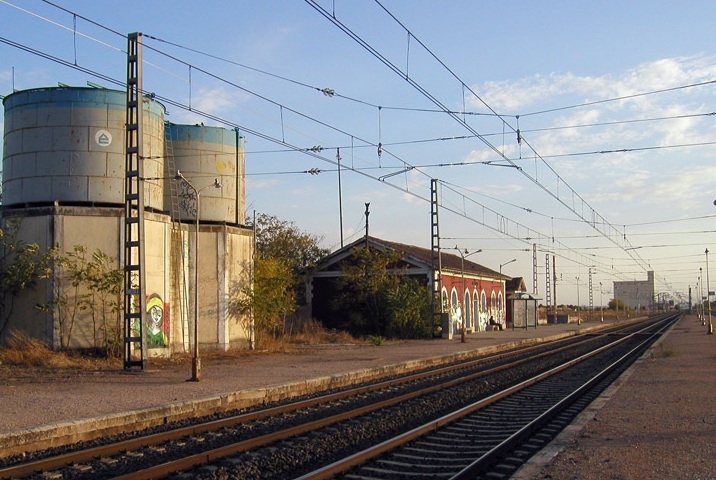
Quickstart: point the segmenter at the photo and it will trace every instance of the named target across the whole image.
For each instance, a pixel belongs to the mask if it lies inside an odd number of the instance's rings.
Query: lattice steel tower
[[[127,65],[127,80],[125,176],[124,243],[123,253],[124,257],[124,281],[123,285],[124,323],[124,368],[129,369],[136,366],[144,370],[146,345],[143,324],[143,313],[146,307],[144,256],[144,196],[142,179],[143,175],[143,126],[141,33],[128,34]]]

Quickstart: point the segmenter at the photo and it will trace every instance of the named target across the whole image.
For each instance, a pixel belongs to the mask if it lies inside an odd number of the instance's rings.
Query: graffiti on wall
[[[155,293],[150,295],[147,299],[146,305],[147,345],[150,348],[155,347],[167,347],[169,343],[169,304],[164,302],[159,295]]]

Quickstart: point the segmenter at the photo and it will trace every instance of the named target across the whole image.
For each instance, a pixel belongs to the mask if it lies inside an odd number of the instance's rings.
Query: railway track
[[[166,478],[296,478],[326,478],[341,474],[348,478],[398,478],[395,470],[386,469],[385,465],[404,466],[410,455],[391,459],[386,452],[410,440],[469,413],[512,418],[515,411],[531,410],[535,401],[501,399],[510,394],[537,398],[548,397],[544,392],[530,390],[549,383],[564,384],[569,391],[576,389],[560,377],[576,365],[606,354],[609,345],[632,344],[635,338],[655,338],[654,325],[666,324],[674,319],[663,318],[658,322],[612,329],[502,353],[464,362],[269,408],[124,440],[18,463],[0,469],[0,478]],[[463,455],[461,462],[446,454],[437,453],[449,465],[473,464]],[[361,466],[372,474],[382,471],[384,476],[372,477],[361,471],[345,472],[369,461],[378,466]],[[494,425],[479,418],[468,421],[488,426],[489,435],[482,434],[480,438],[495,437]],[[437,461],[434,455],[424,466],[412,465],[413,472],[427,469]],[[452,426],[459,431],[476,429],[468,423],[468,427]],[[467,436],[455,444],[475,442]],[[482,460],[483,467],[499,460]],[[515,410],[514,403],[531,406]],[[400,450],[411,449],[426,449],[404,445]],[[429,449],[440,451],[429,443]]]

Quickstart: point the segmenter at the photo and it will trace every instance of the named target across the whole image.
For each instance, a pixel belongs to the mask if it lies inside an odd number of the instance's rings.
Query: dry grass
[[[303,322],[303,323],[298,331],[286,337],[286,341],[289,343],[305,345],[326,344],[355,344],[361,342],[353,337],[348,333],[344,331],[327,330],[318,322],[314,320]]]
[[[53,351],[46,344],[19,331],[13,331],[9,335],[5,345],[0,348],[0,365],[7,366],[14,366],[33,367],[47,369],[95,369],[109,366],[110,360],[84,357],[77,354]]]
[[[66,352],[53,350],[44,343],[22,332],[14,331],[9,336],[4,346],[0,346],[0,367],[22,367],[34,369],[59,370],[63,369],[102,370],[112,368],[116,369],[122,359],[113,359],[101,358],[72,351]],[[225,351],[203,351],[201,357],[215,361],[229,361],[233,358],[258,354],[288,352],[293,351],[298,345],[303,346],[333,344],[358,344],[366,341],[356,339],[346,332],[327,330],[314,320],[304,322],[292,332],[279,337],[268,334],[259,334],[256,350],[236,349]],[[147,361],[154,365],[182,364],[190,361],[192,357],[191,353],[177,353],[170,358],[151,358]]]

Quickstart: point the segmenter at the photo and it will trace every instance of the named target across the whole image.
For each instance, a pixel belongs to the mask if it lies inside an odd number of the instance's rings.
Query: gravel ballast
[[[629,370],[619,387],[610,389],[567,435],[563,435],[533,462],[514,477],[524,479],[658,479],[665,478],[716,479],[716,471],[712,465],[716,450],[716,335],[706,335],[706,329],[695,316],[685,315],[645,357]],[[0,366],[0,434],[65,422],[208,398],[227,393],[277,386],[292,382],[351,373],[449,355],[468,355],[477,350],[488,351],[507,344],[514,345],[547,337],[569,335],[581,330],[597,328],[604,324],[588,322],[582,325],[548,325],[526,331],[483,332],[468,335],[466,344],[459,339],[388,343],[378,347],[370,345],[331,345],[282,354],[255,354],[223,360],[203,360],[202,382],[185,382],[191,373],[188,362],[169,362],[158,367],[151,364],[144,372],[33,371]]]
[[[586,412],[547,449],[512,478],[520,480],[534,479],[593,480],[716,479],[716,357],[716,336],[707,334],[707,330],[695,316],[686,315],[662,339]]]

